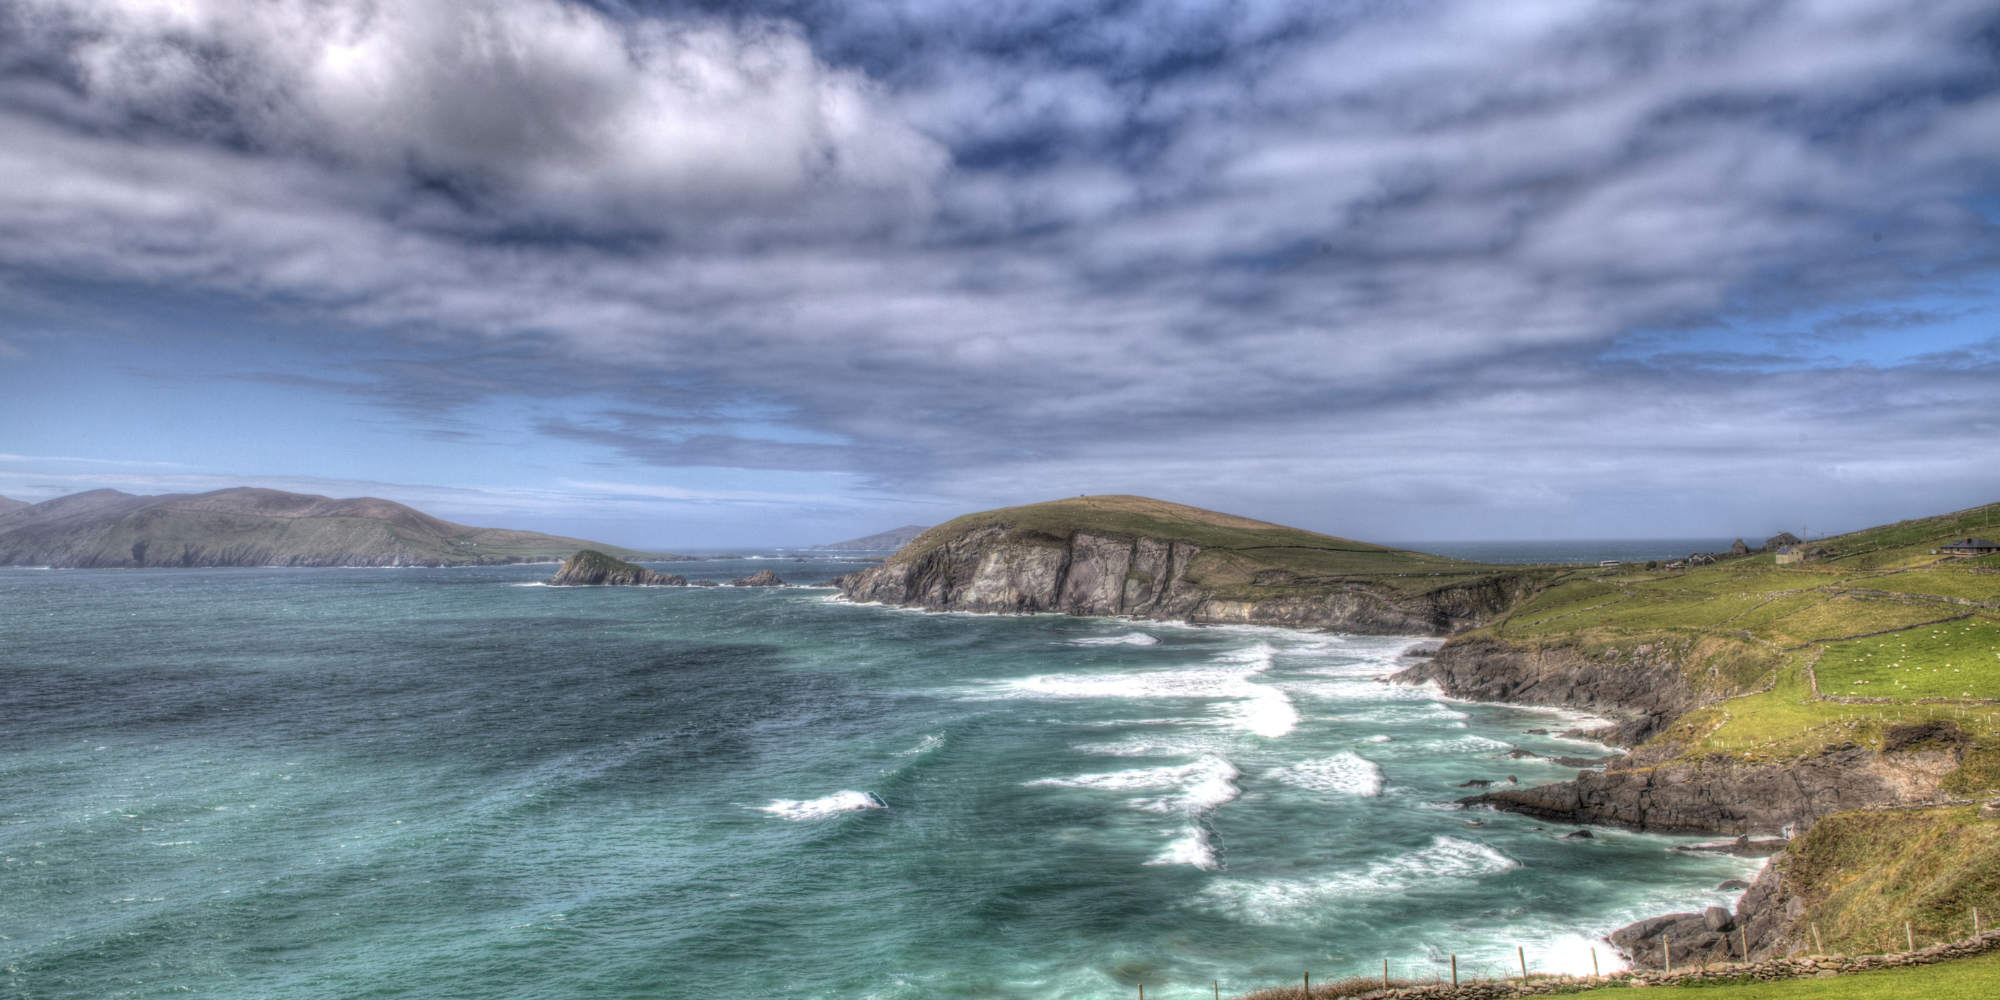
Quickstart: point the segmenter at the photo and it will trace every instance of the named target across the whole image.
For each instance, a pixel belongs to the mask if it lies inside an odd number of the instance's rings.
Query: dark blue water
[[[1711,889],[1743,864],[1668,853],[1669,840],[1616,833],[1572,842],[1521,818],[1450,809],[1467,778],[1550,780],[1568,772],[1506,752],[1588,753],[1586,745],[1523,732],[1565,723],[1547,712],[1463,704],[1377,682],[1410,641],[1044,617],[929,615],[831,602],[826,590],[544,588],[549,566],[450,570],[0,571],[0,665],[7,694],[0,754],[0,990],[18,997],[715,997],[1124,996],[1137,981],[1163,997],[1220,979],[1226,990],[1373,968],[1427,975],[1447,953],[1497,966],[1523,943],[1537,968],[1587,968],[1590,937],[1639,915],[1723,900]],[[771,561],[693,566],[722,579],[765,567],[808,582],[854,568],[852,563]]]

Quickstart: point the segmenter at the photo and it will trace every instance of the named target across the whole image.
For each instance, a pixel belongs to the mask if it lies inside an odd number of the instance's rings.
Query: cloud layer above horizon
[[[1395,538],[1680,532],[1859,523],[2000,499],[1991,459],[2000,413],[2000,14],[1980,2],[1178,2],[603,4],[508,0],[20,0],[0,12],[0,380],[49,388],[50,368],[92,339],[208,358],[200,368],[130,374],[210,387],[261,386],[359,408],[434,450],[505,441],[534,462],[485,484],[612,483],[621,499],[751,498],[768,525],[791,495],[824,531],[908,521],[906,500],[948,513],[1082,492],[1145,492],[1343,533]],[[0,450],[144,462],[104,439],[40,424]],[[219,440],[209,467],[221,479],[321,475],[236,455]],[[404,468],[355,469],[353,480],[409,480]]]

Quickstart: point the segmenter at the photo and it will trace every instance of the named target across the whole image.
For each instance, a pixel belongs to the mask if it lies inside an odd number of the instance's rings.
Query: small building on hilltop
[[[1777,565],[1785,565],[1794,564],[1804,561],[1806,554],[1803,545],[1786,545],[1780,547],[1775,554],[1775,561]]]
[[[1941,546],[1939,551],[1944,555],[1961,558],[1967,558],[2000,553],[2000,543],[1980,538],[1970,537]]]
[[[1766,540],[1763,547],[1763,551],[1775,551],[1788,546],[1797,547],[1804,541],[1788,532],[1782,532],[1777,535],[1771,537]]]

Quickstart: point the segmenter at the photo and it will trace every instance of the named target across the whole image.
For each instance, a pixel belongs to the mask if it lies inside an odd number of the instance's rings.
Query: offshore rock
[[[685,586],[687,581],[679,575],[664,575],[634,564],[625,562],[594,550],[581,550],[563,563],[556,574],[547,583],[551,586]]]
[[[772,570],[764,569],[748,577],[735,579],[730,582],[730,586],[741,587],[765,587],[784,586],[784,581],[775,574]]]

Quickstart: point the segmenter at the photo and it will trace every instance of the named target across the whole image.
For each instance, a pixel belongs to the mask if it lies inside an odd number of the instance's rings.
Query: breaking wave
[[[812,800],[773,799],[769,804],[755,808],[759,811],[787,820],[800,821],[828,818],[842,813],[887,808],[887,804],[876,794],[865,791],[844,790]]]

